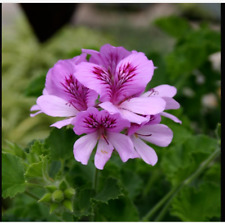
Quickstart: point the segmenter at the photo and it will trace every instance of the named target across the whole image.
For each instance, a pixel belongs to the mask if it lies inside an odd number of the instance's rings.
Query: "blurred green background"
[[[175,99],[182,105],[179,110],[170,112],[183,121],[182,126],[167,119],[161,121],[166,124],[174,131],[174,140],[168,148],[162,149],[155,146],[160,162],[152,169],[140,160],[130,161],[124,164],[118,161],[114,162],[115,156],[104,169],[103,175],[120,173],[121,179],[127,188],[130,197],[136,206],[142,218],[170,189],[175,187],[199,167],[198,166],[212,153],[217,146],[217,136],[215,130],[221,116],[221,80],[220,67],[221,61],[220,50],[220,4],[196,4],[192,3],[172,4],[78,4],[69,22],[44,43],[39,42],[28,20],[19,4],[3,4],[2,61],[2,141],[3,147],[8,147],[8,141],[25,148],[30,141],[37,139],[46,139],[52,129],[48,126],[58,119],[42,114],[32,118],[29,116],[31,107],[42,92],[47,72],[58,60],[70,58],[80,54],[82,48],[86,48],[99,50],[102,45],[108,43],[117,46],[122,46],[129,50],[135,50],[144,52],[148,58],[153,60],[156,69],[152,80],[146,89],[162,84],[170,84],[175,86],[178,91]],[[171,205],[163,220],[202,221],[208,220],[219,221],[220,211],[220,159],[216,158],[203,174],[189,185],[183,188]],[[24,199],[22,194],[13,200],[4,200],[3,210],[7,210],[5,220],[33,220],[56,221],[57,217],[49,216],[44,206],[38,205],[31,198]],[[75,161],[68,163],[68,173],[75,186],[79,179],[88,178],[87,170]],[[129,216],[125,210],[124,221],[135,221],[139,220],[136,210],[134,216]],[[112,217],[104,219],[99,213],[97,221],[119,220]],[[117,203],[111,200],[112,213]],[[102,204],[101,208],[107,212],[107,208]],[[27,205],[23,212],[19,207]],[[110,172],[110,166],[115,172]],[[58,134],[56,130],[53,134]],[[125,202],[122,198],[121,202]]]

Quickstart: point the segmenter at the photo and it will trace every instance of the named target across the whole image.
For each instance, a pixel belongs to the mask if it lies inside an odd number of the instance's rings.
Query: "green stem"
[[[196,171],[183,181],[179,185],[175,187],[168,193],[151,209],[142,219],[142,221],[148,221],[148,219],[154,215],[157,210],[161,208],[162,205],[166,202],[167,202],[166,204],[159,214],[156,218],[155,220],[158,221],[160,221],[166,212],[173,198],[175,197],[182,187],[190,183],[207,167],[220,153],[220,148],[217,148],[206,160],[201,163]]]
[[[96,167],[94,173],[93,185],[93,189],[96,191],[98,182],[98,175],[99,171]]]

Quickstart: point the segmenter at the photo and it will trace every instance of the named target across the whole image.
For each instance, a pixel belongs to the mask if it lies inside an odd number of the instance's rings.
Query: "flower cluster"
[[[147,163],[151,165],[155,165],[157,161],[157,156],[153,148],[146,144],[145,141],[149,142],[158,146],[165,147],[169,145],[173,136],[173,132],[166,125],[160,124],[161,120],[161,115],[167,117],[178,123],[182,123],[179,119],[163,110],[178,109],[180,104],[173,98],[176,93],[176,88],[169,85],[161,85],[144,92],[147,84],[151,81],[155,68],[152,61],[147,58],[144,53],[135,51],[129,51],[122,47],[115,47],[107,44],[101,47],[100,52],[93,50],[83,49],[82,54],[71,59],[63,60],[58,61],[47,73],[46,81],[42,96],[38,97],[36,105],[32,106],[31,111],[36,111],[32,116],[41,113],[56,117],[65,117],[67,118],[50,125],[59,128],[70,124],[74,126],[74,131],[77,135],[86,134],[78,139],[74,145],[74,156],[76,160],[86,165],[94,148],[97,145],[94,161],[97,168],[102,169],[111,156],[113,151],[117,151],[122,161],[125,162],[129,159],[137,158],[141,158]],[[87,60],[88,53],[91,57]]]

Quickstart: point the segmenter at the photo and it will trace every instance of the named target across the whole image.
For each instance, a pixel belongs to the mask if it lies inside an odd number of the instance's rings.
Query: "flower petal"
[[[158,97],[135,97],[137,98],[133,98],[122,103],[119,107],[132,112],[144,115],[154,115],[161,112],[165,109],[166,103],[162,98]]]
[[[157,163],[158,159],[156,152],[149,146],[140,139],[138,137],[132,136],[131,138],[133,142],[135,148],[137,152],[140,156],[146,163],[151,165],[153,166]]]
[[[35,104],[35,105],[32,106],[30,110],[30,111],[34,112],[32,111],[38,111],[34,113],[32,113],[30,115],[30,117],[33,117],[43,112],[41,110],[40,112],[40,107],[39,106]]]
[[[127,110],[126,110],[119,108],[111,103],[112,102],[104,102],[98,105],[100,106],[100,107],[106,110],[111,114],[114,114],[119,113],[123,119],[127,120],[131,122],[141,124],[143,122],[149,121],[149,117],[144,117],[140,115],[134,113]]]
[[[159,85],[159,86],[152,88],[148,91],[144,93],[141,97],[143,97],[158,96],[163,97],[170,97],[172,98],[177,93],[177,89],[173,86],[167,85]]]
[[[98,143],[97,149],[94,160],[95,165],[97,168],[102,170],[104,167],[106,163],[109,159],[111,156],[113,149],[113,147],[111,143],[110,142],[106,142],[106,140],[102,139],[100,139]]]
[[[164,97],[162,98],[166,101],[166,105],[165,110],[170,109],[176,109],[180,108],[180,104],[174,99],[169,97]]]
[[[85,165],[87,165],[88,161],[93,150],[97,142],[98,138],[98,137],[97,133],[94,133],[90,134],[83,136],[76,141],[74,145],[74,151],[73,149],[75,159],[79,162],[80,162]]]
[[[112,144],[119,154],[120,157],[123,162],[125,162],[129,159],[140,157],[134,149],[133,144],[131,140],[128,136],[118,133],[108,133],[107,138],[111,144]]]
[[[183,124],[182,123],[182,121],[180,120],[175,116],[166,112],[162,112],[159,114],[170,119],[177,123]]]
[[[49,126],[51,127],[55,127],[59,129],[70,124],[71,124],[71,123],[74,118],[75,117],[67,119],[59,121],[58,121],[51,125]]]
[[[161,124],[157,124],[153,125],[145,125],[140,128],[136,133],[137,135],[138,133],[138,137],[156,145],[161,146],[159,147],[164,147],[168,146],[171,142],[173,137],[173,133],[172,130],[165,125]]]
[[[97,92],[101,97],[105,97],[105,100],[109,100],[110,99],[111,91],[110,85],[111,81],[110,78],[110,74],[102,67],[93,63],[87,62],[83,62],[78,65],[77,64],[76,70],[74,74],[78,81],[88,88],[89,88]]]
[[[56,96],[50,95],[41,95],[37,100],[37,105],[40,107],[41,111],[50,116],[57,117],[67,117],[74,116],[78,113],[77,109],[76,109],[66,101],[63,99]]]
[[[120,109],[120,113],[122,118],[126,119],[131,122],[134,123],[140,124],[144,122],[148,122],[150,117],[151,116],[147,116],[145,117],[141,115],[136,114],[130,111],[122,109]]]
[[[154,71],[154,66],[152,61],[147,59],[147,57],[142,53],[132,53],[132,54],[125,58],[119,62],[116,68],[116,72],[114,86],[114,99],[113,97],[114,103],[118,103],[130,97],[132,97],[137,94],[139,94],[144,91],[146,86],[151,79],[153,75]]]

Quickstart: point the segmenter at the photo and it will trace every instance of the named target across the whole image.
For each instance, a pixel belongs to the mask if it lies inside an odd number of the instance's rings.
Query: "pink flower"
[[[145,143],[144,141],[146,141],[161,147],[165,147],[169,145],[171,142],[173,137],[173,133],[172,130],[165,125],[161,124],[159,124],[160,120],[161,120],[159,115],[157,116],[150,117],[152,118],[148,123],[141,125],[134,124],[129,128],[128,133],[132,141],[136,151],[139,155],[147,164],[154,165],[157,163],[158,159],[157,155],[154,149]]]
[[[67,119],[54,123],[52,126],[60,128],[66,125],[71,124],[72,119],[76,116],[79,111],[87,110],[87,108],[95,105],[95,101],[97,98],[97,94],[96,92],[85,87],[80,83],[78,81],[73,74],[76,70],[76,65],[85,60],[86,54],[81,55],[67,60],[61,60],[56,63],[53,68],[48,71],[46,79],[45,87],[43,91],[43,95],[37,99],[37,105],[34,105],[31,109],[31,111],[38,111],[37,113],[30,115],[32,116],[36,115],[42,112],[50,116],[57,117],[68,117]]]
[[[85,165],[87,165],[88,161],[93,150],[96,144],[98,143],[96,152],[94,160],[95,166],[99,169],[103,169],[105,164],[109,159],[114,149],[117,151],[123,162],[125,162],[131,158],[136,158],[140,156],[134,151],[133,144],[129,137],[125,135],[120,133],[123,129],[129,127],[130,125],[129,121],[122,119],[119,114],[110,115],[106,110],[99,111],[95,108],[89,108],[88,110],[79,113],[74,121],[74,130],[77,135],[82,135],[80,134],[86,133],[87,135],[83,136],[76,141],[74,145],[74,155],[75,159]]]
[[[152,61],[148,60],[144,53],[134,51],[130,52],[122,47],[114,47],[108,44],[106,44],[101,48],[99,52],[91,50],[83,50],[83,52],[91,54],[90,62],[83,62],[78,65],[74,74],[77,79],[86,87],[96,91],[100,96],[100,101],[104,103],[98,105],[112,114],[120,113],[123,118],[135,123],[141,124],[142,122],[150,120],[146,115],[153,115],[162,112],[165,108],[165,101],[160,97],[139,97],[144,91],[147,84],[151,79],[155,68]]]

